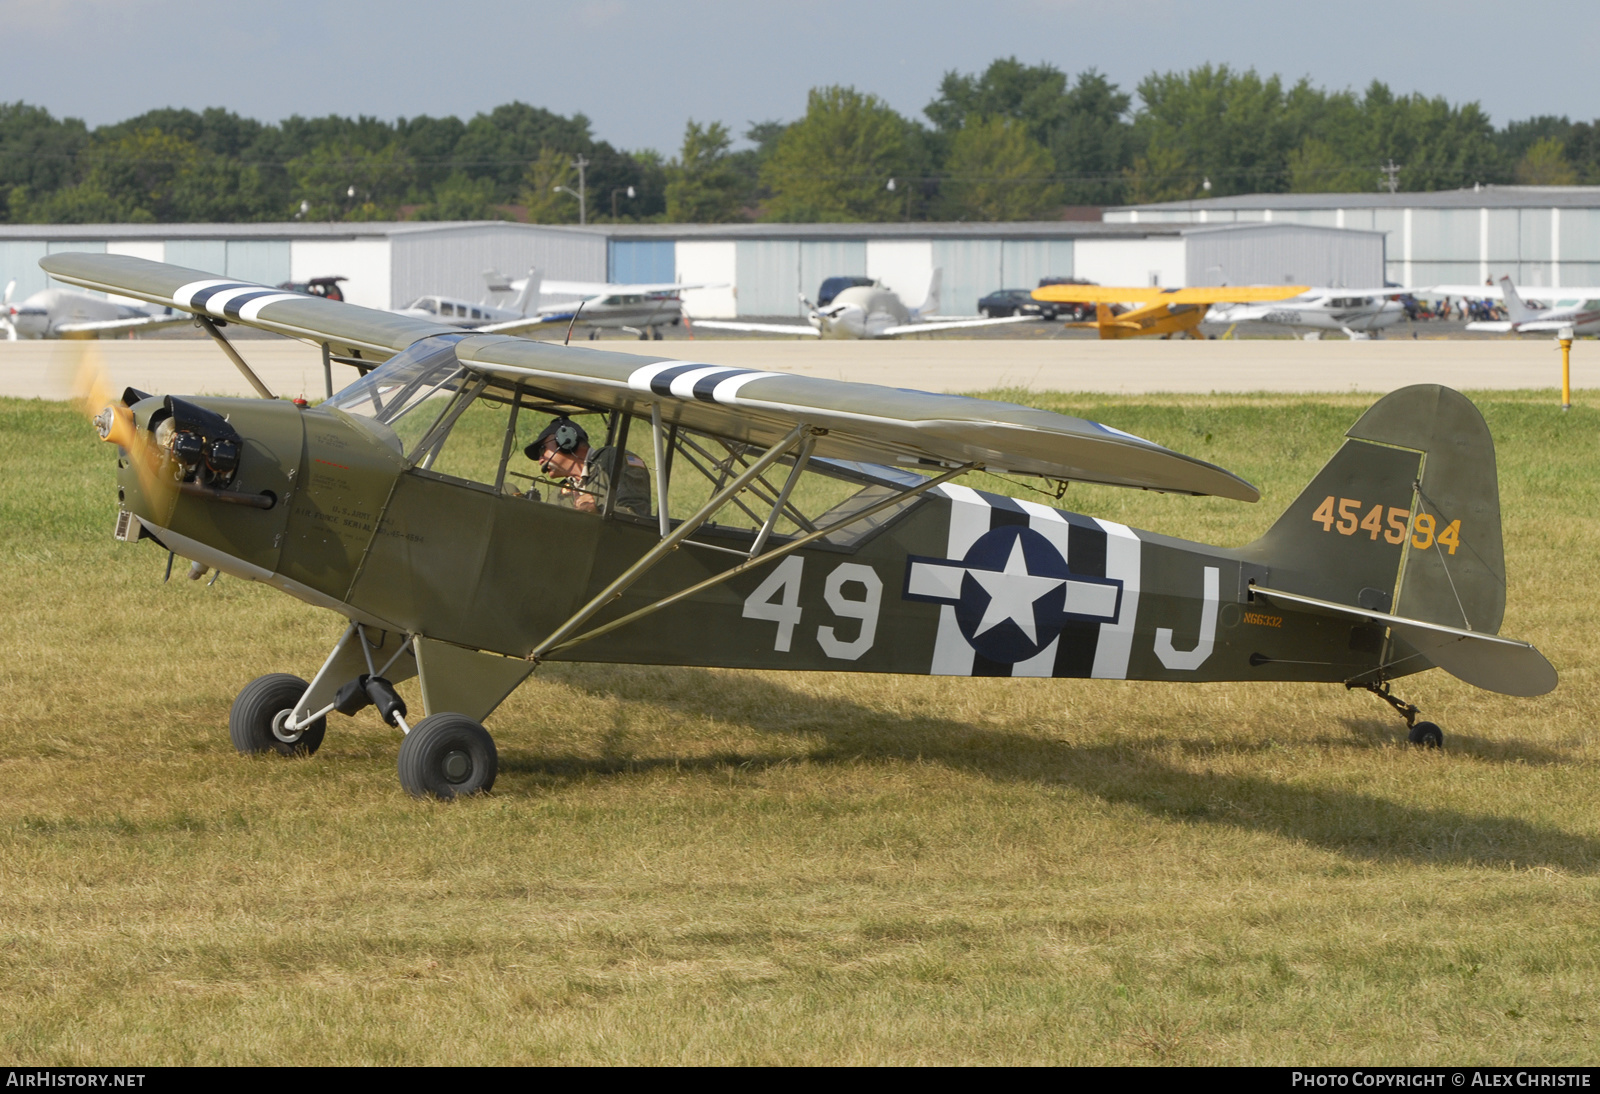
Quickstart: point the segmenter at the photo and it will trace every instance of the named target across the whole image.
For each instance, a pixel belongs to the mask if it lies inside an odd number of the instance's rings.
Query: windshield
[[[455,344],[466,335],[448,334],[423,339],[335,395],[325,406],[348,413],[403,453],[409,453],[428,432],[463,385],[466,373],[455,358]]]

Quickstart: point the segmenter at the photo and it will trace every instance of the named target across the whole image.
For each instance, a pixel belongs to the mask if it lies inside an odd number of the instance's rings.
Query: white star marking
[[[1014,541],[1008,559],[1002,571],[971,569],[966,570],[991,597],[983,617],[974,633],[974,638],[1008,620],[1016,624],[1033,644],[1038,644],[1038,637],[1034,609],[1035,602],[1064,584],[1066,579],[1028,574],[1021,538]]]

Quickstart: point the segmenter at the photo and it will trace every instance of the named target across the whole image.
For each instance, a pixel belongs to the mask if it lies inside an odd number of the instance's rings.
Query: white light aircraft
[[[908,309],[895,293],[880,283],[843,289],[824,307],[813,306],[803,295],[800,299],[809,311],[806,325],[698,319],[693,322],[699,328],[843,339],[885,338],[955,329],[1038,321],[1037,315],[1017,315],[1000,318],[954,318],[935,321],[940,305],[941,269],[933,271],[925,301],[917,309]]]
[[[1578,335],[1600,333],[1600,288],[1587,287],[1537,288],[1531,290],[1552,301],[1548,307],[1533,306],[1524,300],[1509,277],[1501,277],[1500,288],[1453,285],[1434,286],[1436,295],[1470,297],[1480,299],[1501,299],[1508,318],[1504,320],[1485,320],[1469,322],[1466,329],[1472,331],[1503,333],[1553,333],[1569,327]]]
[[[424,296],[398,313],[485,333],[520,334],[550,325],[574,323],[587,329],[590,340],[597,338],[601,329],[621,329],[639,337],[661,339],[661,328],[679,323],[682,317],[681,290],[721,286],[698,283],[663,283],[631,284],[546,280],[535,267],[525,278],[511,281],[495,270],[484,271],[487,293],[484,300],[476,303],[443,296]],[[490,298],[515,293],[514,303],[498,306],[487,303]],[[547,295],[565,296],[566,300],[544,303]]]
[[[1224,303],[1212,305],[1205,320],[1213,323],[1262,322],[1315,331],[1342,331],[1355,341],[1370,338],[1376,332],[1391,326],[1405,317],[1405,310],[1395,297],[1409,290],[1396,287],[1375,288],[1314,288],[1289,299],[1267,303]]]
[[[83,338],[120,334],[194,322],[188,314],[152,305],[118,304],[106,298],[66,289],[48,288],[34,293],[18,304],[11,303],[16,281],[7,283],[0,305],[0,325],[5,328],[7,340],[51,338]]]

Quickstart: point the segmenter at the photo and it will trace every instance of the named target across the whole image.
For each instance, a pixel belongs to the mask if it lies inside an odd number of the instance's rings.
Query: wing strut
[[[721,584],[750,570],[780,558],[832,533],[906,501],[972,470],[976,464],[964,464],[900,493],[895,493],[875,504],[825,527],[816,529],[764,554],[751,557],[727,570],[575,637],[565,637],[595,613],[587,608],[543,643],[528,657],[532,661],[602,636],[714,586]],[[740,481],[750,478],[768,463],[774,453],[780,454],[793,442],[789,439],[781,448],[773,448],[740,477]],[[725,490],[690,520],[704,520],[714,508],[723,503]],[[623,575],[633,574],[629,584],[644,572],[639,567],[651,556],[647,556]],[[595,605],[607,593],[603,593],[590,604]],[[653,553],[664,553],[659,546]]]
[[[262,398],[270,400],[277,398],[251,368],[209,317],[196,315],[195,320],[211,337],[236,366]]]
[[[531,651],[527,656],[529,660],[537,661],[560,644],[674,550],[719,509],[741,491],[765,469],[784,455],[811,430],[806,423],[797,424],[782,440],[770,448],[724,488],[718,491],[695,513],[662,539]]]

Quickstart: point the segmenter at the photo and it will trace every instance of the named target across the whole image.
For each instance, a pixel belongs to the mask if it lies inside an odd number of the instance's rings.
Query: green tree
[[[44,109],[17,102],[0,105],[0,198],[17,191],[19,204],[16,209],[8,202],[0,211],[0,218],[13,221],[25,219],[19,208],[29,202],[29,196],[45,197],[80,180],[78,156],[91,143],[87,126],[79,119],[55,119]]]
[[[570,154],[547,147],[541,149],[525,170],[521,198],[528,222],[552,224],[578,223],[580,214],[579,203],[575,195],[578,188],[577,172]],[[558,186],[572,192],[556,192]]]
[[[1288,182],[1287,155],[1299,142],[1286,109],[1286,97],[1278,77],[1263,79],[1253,70],[1239,73],[1224,65],[1214,67],[1208,64],[1184,73],[1169,72],[1149,76],[1137,86],[1142,107],[1135,121],[1135,136],[1142,149],[1145,167],[1134,172],[1150,179],[1161,173],[1169,180],[1161,189],[1187,191],[1183,196],[1197,194],[1203,180],[1210,179],[1212,196],[1254,192],[1282,191]]]
[[[17,218],[37,222],[122,222],[237,221],[251,219],[260,201],[259,175],[249,166],[206,152],[182,138],[156,130],[131,131],[111,140],[96,140],[80,159],[88,166],[82,182],[31,199],[26,191],[13,190],[13,211]]]
[[[718,121],[703,126],[691,119],[687,124],[679,159],[669,167],[666,191],[666,216],[669,221],[683,223],[721,223],[741,219],[742,207],[749,187],[747,179],[730,158],[731,138],[727,127]]]
[[[1057,214],[1064,188],[1051,180],[1056,167],[1048,151],[1028,134],[1022,123],[1003,117],[970,119],[952,140],[940,192],[940,211],[944,219],[990,221],[1041,219]]]
[[[767,220],[796,222],[819,221],[877,221],[898,219],[907,212],[910,196],[904,184],[925,174],[926,159],[910,124],[876,96],[835,85],[811,90],[805,117],[784,130],[773,153],[761,169],[761,181],[773,194],[765,212]],[[897,180],[897,190],[886,188],[891,178]]]
[[[410,191],[411,163],[397,142],[391,142],[374,151],[358,145],[325,143],[288,163],[296,203],[305,202],[304,220],[355,221],[393,219]]]
[[[1575,185],[1578,180],[1578,175],[1566,158],[1564,142],[1551,137],[1545,137],[1535,141],[1515,167],[1515,182],[1524,185]]]
[[[1141,155],[1136,157],[1125,174],[1126,200],[1133,203],[1146,203],[1194,199],[1203,193],[1203,178],[1195,173],[1193,165],[1179,148],[1163,143],[1154,143]]]
[[[417,209],[411,216],[418,220],[476,220],[507,219],[495,206],[493,181],[485,178],[474,179],[459,171],[440,182],[433,190],[431,200]]]
[[[941,151],[947,153],[956,134],[974,117],[1004,117],[1024,125],[1031,138],[1046,148],[1062,176],[1063,200],[1087,204],[1120,201],[1123,169],[1129,166],[1130,130],[1126,115],[1131,99],[1093,68],[1083,72],[1069,89],[1065,74],[1049,64],[1027,66],[1013,57],[994,61],[980,76],[947,72],[941,82],[939,96],[924,109],[943,139]]]
[[[1288,156],[1289,191],[1300,193],[1335,193],[1372,191],[1376,188],[1377,168],[1375,164],[1353,162],[1351,154],[1341,150],[1329,141],[1309,136]]]

